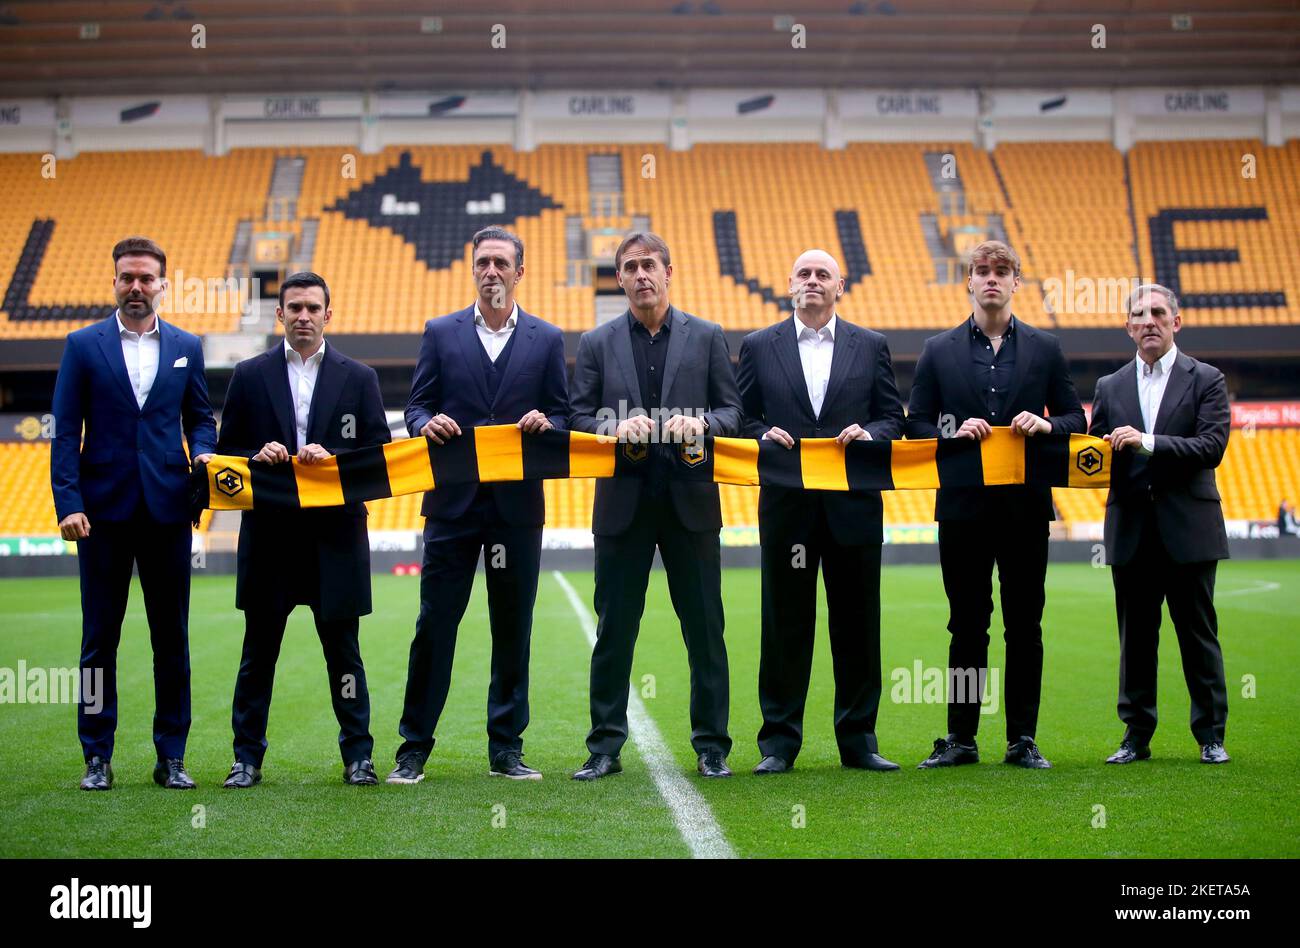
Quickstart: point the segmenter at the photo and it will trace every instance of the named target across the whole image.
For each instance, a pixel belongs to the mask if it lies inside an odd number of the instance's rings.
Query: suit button
[[[824,429],[820,426],[816,426],[818,427],[815,427],[815,432],[819,433]]]
[[[490,416],[489,419],[489,423],[491,424],[495,424],[495,416]]]

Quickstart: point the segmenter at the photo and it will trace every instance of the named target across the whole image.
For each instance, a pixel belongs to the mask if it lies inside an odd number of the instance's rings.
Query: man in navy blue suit
[[[763,758],[754,772],[761,775],[791,771],[802,744],[803,716],[810,676],[816,621],[816,581],[819,562],[826,590],[835,686],[834,726],[842,764],[850,768],[883,771],[899,768],[880,754],[875,729],[881,691],[880,644],[880,581],[883,511],[880,491],[825,491],[766,486],[760,489],[758,512],[762,555],[762,621],[759,697],[764,719],[758,742]],[[841,319],[835,310],[845,286],[838,263],[825,251],[808,250],[795,261],[789,282],[795,315],[744,337],[736,376],[745,414],[745,434],[793,449],[797,439],[890,440],[901,438],[904,416],[885,336]]]
[[[151,239],[136,237],[121,240],[113,249],[117,310],[112,317],[69,334],[56,383],[53,406],[56,429],[51,458],[51,484],[62,537],[78,542],[83,622],[80,669],[103,676],[103,706],[97,715],[88,710],[84,694],[78,709],[78,732],[87,766],[81,789],[110,790],[113,782],[111,765],[117,716],[116,658],[133,566],[139,570],[154,657],[155,712],[152,732],[158,760],[153,776],[156,783],[171,789],[193,789],[183,761],[191,715],[188,628],[191,541],[189,494],[190,462],[206,462],[215,450],[216,432],[208,397],[200,339],[164,322],[155,315],[166,285],[166,255]]]
[[[528,670],[533,608],[536,596],[545,508],[541,481],[443,487],[426,493],[421,513],[426,517],[419,614],[410,653],[405,701],[399,731],[402,739],[388,783],[416,783],[423,779],[423,767],[434,745],[434,732],[448,693],[456,635],[469,600],[480,555],[484,554],[492,643],[491,680],[488,697],[488,751],[491,774],[516,779],[540,779],[542,775],[522,762],[522,735],[529,721]],[[443,444],[471,427],[512,424],[529,433],[564,427],[568,404],[562,331],[524,311],[514,302],[517,285],[524,275],[524,247],[519,237],[499,227],[487,227],[473,237],[473,270],[479,297],[471,307],[427,321],[405,417],[410,435]]]

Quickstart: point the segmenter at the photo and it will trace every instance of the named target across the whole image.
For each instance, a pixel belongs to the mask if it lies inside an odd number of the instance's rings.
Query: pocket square
[[[188,357],[182,356],[175,361],[172,368],[182,368],[188,366]]]

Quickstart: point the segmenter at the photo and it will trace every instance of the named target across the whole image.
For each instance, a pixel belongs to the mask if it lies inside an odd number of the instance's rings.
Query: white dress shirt
[[[139,333],[126,329],[118,311],[116,318],[126,368],[139,408],[143,408],[156,378],[158,366],[160,346],[159,321],[155,315],[153,328],[147,332]]]
[[[285,341],[284,345],[290,395],[293,401],[298,450],[307,444],[307,432],[313,395],[325,349],[326,343],[323,338],[317,351],[305,360]]]
[[[1147,454],[1153,453],[1155,444],[1154,427],[1156,423],[1164,393],[1178,353],[1176,345],[1171,345],[1169,351],[1153,364],[1149,365],[1142,359],[1140,353],[1136,358],[1138,394],[1144,429],[1141,439],[1141,450]]]
[[[474,320],[479,339],[493,364],[509,341],[517,322],[518,310],[517,302],[513,307],[510,315],[501,329],[495,332],[489,328],[479,308],[478,301],[474,304]]]
[[[803,323],[797,314],[793,317],[800,359],[808,394],[815,416],[820,415],[830,377],[837,317],[833,312],[826,325],[819,330],[815,330]]]

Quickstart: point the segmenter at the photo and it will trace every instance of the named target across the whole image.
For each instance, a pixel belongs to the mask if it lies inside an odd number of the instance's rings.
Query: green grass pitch
[[[653,574],[633,675],[635,688],[653,674],[655,695],[644,700],[679,769],[704,799],[737,856],[1243,857],[1300,855],[1294,720],[1300,698],[1293,562],[1231,562],[1220,565],[1217,596],[1230,700],[1227,767],[1201,766],[1187,725],[1188,705],[1175,638],[1166,619],[1161,649],[1160,724],[1150,762],[1121,768],[1102,765],[1122,734],[1114,712],[1118,654],[1110,576],[1086,565],[1055,565],[1049,570],[1040,746],[1055,768],[1034,773],[1002,765],[1003,713],[982,717],[980,765],[933,773],[914,769],[944,729],[943,705],[892,702],[892,669],[946,664],[946,605],[936,567],[887,567],[882,576],[884,697],[878,727],[882,753],[904,765],[900,772],[881,774],[841,770],[832,733],[830,660],[823,607],[801,757],[791,775],[759,779],[747,773],[756,762],[759,577],[757,570],[728,570],[723,578],[732,684],[730,780],[700,781],[688,738],[686,657],[661,572]],[[623,775],[586,785],[567,778],[586,757],[588,646],[577,617],[556,578],[544,572],[536,608],[531,669],[532,722],[525,736],[526,760],[546,774],[540,783],[488,779],[485,730],[489,643],[481,576],[459,638],[452,689],[424,783],[414,786],[344,787],[322,656],[306,608],[293,615],[278,666],[263,785],[243,793],[220,789],[231,760],[230,703],[242,636],[242,616],[233,609],[233,578],[195,575],[191,611],[193,723],[186,760],[198,792],[166,792],[152,785],[150,652],[139,589],[134,587],[119,659],[121,697],[113,792],[89,794],[76,789],[82,766],[72,705],[0,704],[0,857],[256,857],[260,856],[545,857],[682,857],[690,852],[638,749],[629,742]],[[76,579],[0,580],[0,667],[75,666],[81,632]],[[418,593],[417,578],[375,577],[376,613],[362,620],[362,648],[370,683],[376,770],[391,768]],[[565,574],[589,607],[593,576],[575,571]],[[1001,666],[1000,614],[995,614],[992,665]]]

